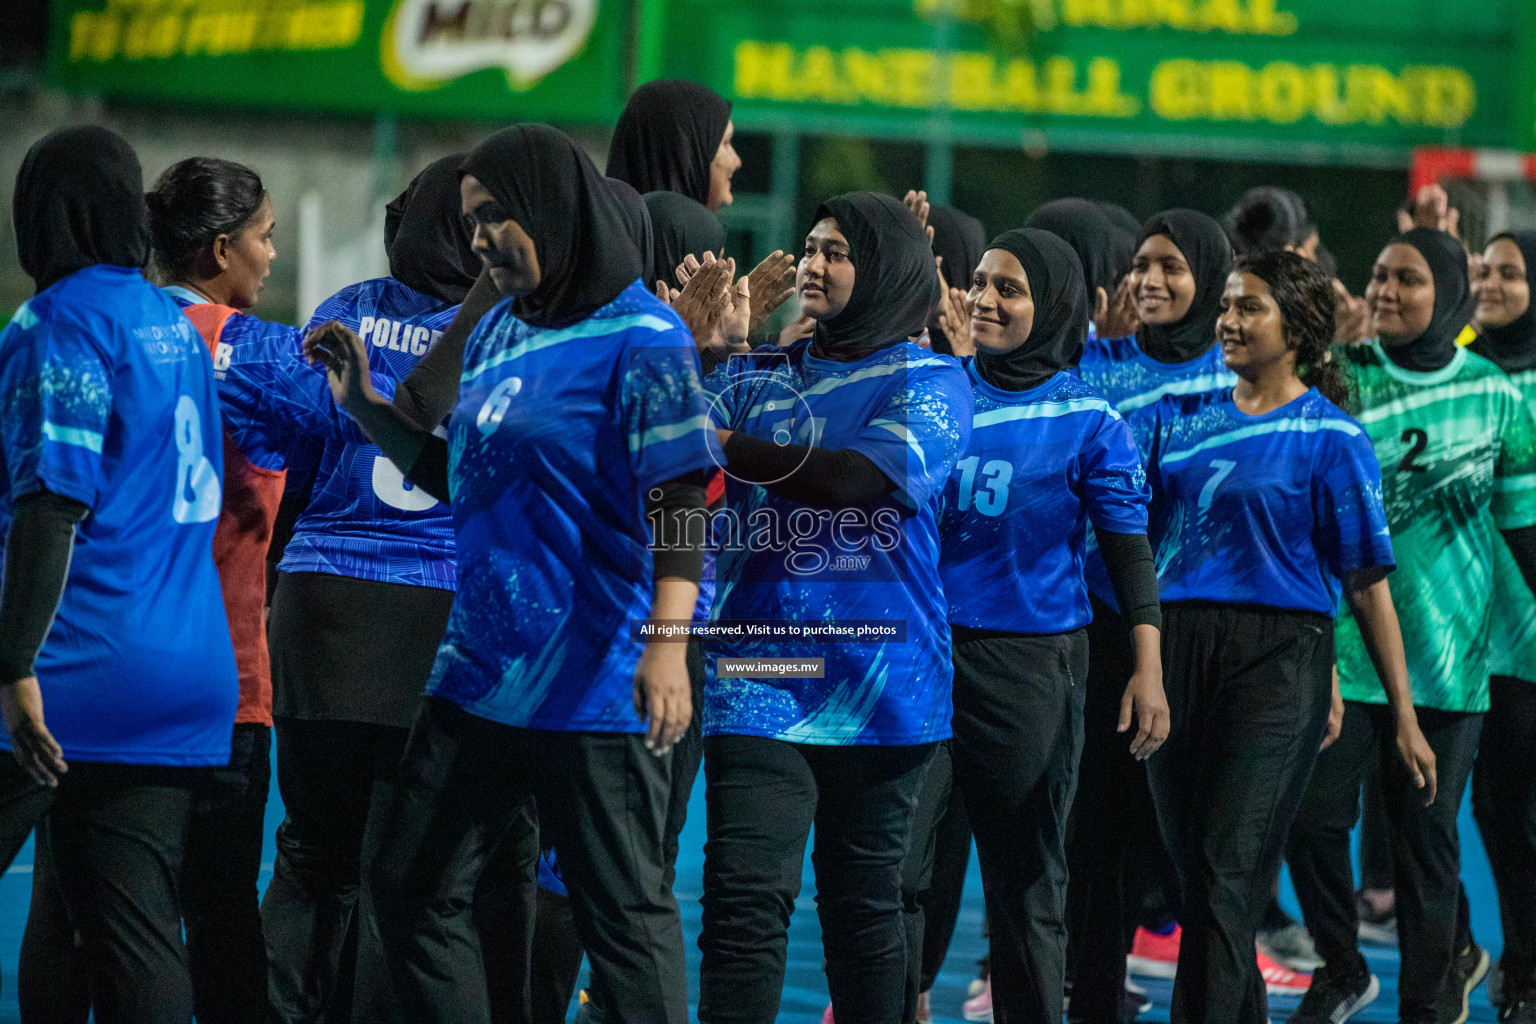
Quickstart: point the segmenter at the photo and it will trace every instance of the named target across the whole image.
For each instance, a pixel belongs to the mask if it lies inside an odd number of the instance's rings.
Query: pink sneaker
[[[993,1021],[993,1010],[990,978],[985,981],[981,993],[963,1003],[963,1016],[966,1021],[988,1024]]]
[[[1302,995],[1309,989],[1312,981],[1312,975],[1293,971],[1279,964],[1261,950],[1257,954],[1257,963],[1265,982],[1268,995]]]
[[[833,1006],[829,1003],[824,1012],[822,1019],[822,1024],[834,1024]]]
[[[1176,976],[1182,929],[1177,924],[1169,935],[1161,935],[1139,926],[1134,934],[1133,947],[1127,958],[1127,971],[1134,975],[1171,979]]]

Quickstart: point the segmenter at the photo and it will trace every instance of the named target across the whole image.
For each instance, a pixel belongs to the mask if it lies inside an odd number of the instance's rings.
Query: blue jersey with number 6
[[[951,474],[944,491],[940,522],[942,580],[952,625],[1029,634],[1061,633],[1083,627],[1092,619],[1083,572],[1087,524],[1115,533],[1142,533],[1146,531],[1149,493],[1139,454],[1128,426],[1107,400],[1083,381],[1063,371],[1037,387],[1023,392],[1006,391],[981,380],[973,358],[966,361],[976,401],[969,447]]]
[[[84,504],[91,510],[79,525],[65,590],[35,665],[49,729],[62,746],[65,761],[201,766],[227,764],[237,696],[236,668],[211,545],[222,501],[223,439],[209,350],[175,303],[133,268],[102,265],[71,274],[24,304],[0,336],[0,538],[8,534],[16,500],[43,488]],[[10,743],[0,730],[0,749]]]
[[[372,443],[328,441],[320,455],[311,499],[297,521],[279,568],[285,572],[321,572],[383,582],[454,590],[455,574],[452,516],[448,507],[406,481],[398,468]],[[335,319],[358,333],[366,345],[373,376],[393,382],[404,378],[452,321],[459,306],[417,291],[388,276],[349,286],[319,305],[306,330]]]
[[[1128,419],[1144,455],[1154,496],[1151,534],[1163,602],[1200,600],[1337,614],[1341,593],[1340,577],[1354,570],[1395,566],[1383,501],[1380,470],[1370,439],[1357,423],[1314,389],[1268,413],[1248,416],[1237,408],[1228,389],[1201,394],[1169,396]]]
[[[513,317],[509,298],[483,317],[466,345],[458,402],[449,421],[449,474],[459,573],[458,592],[426,691],[483,718],[518,727],[559,731],[642,733],[646,726],[634,708],[634,675],[642,649],[629,625],[649,618],[654,593],[651,528],[646,516],[646,500],[657,485],[724,462],[709,422],[695,345],[681,319],[637,281],[586,319],[562,328],[538,329]]]

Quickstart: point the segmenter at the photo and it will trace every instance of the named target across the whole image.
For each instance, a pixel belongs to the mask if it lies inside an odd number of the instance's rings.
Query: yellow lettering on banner
[[[1289,36],[1297,31],[1298,21],[1294,13],[1278,10],[1276,0],[1058,0],[1061,23],[1075,27],[1096,27],[1114,30],[1159,28],[1202,33],[1216,31],[1236,35]],[[916,0],[919,11],[937,6],[934,0]]]
[[[1150,80],[1150,105],[1155,115],[1168,120],[1182,121],[1201,117],[1204,106],[1202,96],[1201,65],[1196,61],[1179,59],[1162,62],[1155,67]]]
[[[788,87],[793,74],[794,50],[789,44],[742,41],[737,44],[734,53],[734,71],[733,90],[736,96],[745,99],[757,98],[784,101],[793,99]]]
[[[993,85],[995,74],[995,61],[991,55],[976,53],[955,54],[950,64],[950,104],[954,109],[966,111],[984,111],[994,108]]]
[[[234,4],[223,0],[109,0],[107,11],[75,13],[70,22],[70,60],[163,59],[179,55],[217,56],[260,51],[302,51],[346,48],[356,44],[361,37],[365,0],[323,0],[275,5]]]
[[[1087,113],[1094,116],[1121,118],[1134,116],[1141,108],[1136,98],[1121,93],[1121,73],[1118,61],[1105,57],[1096,57],[1089,62],[1088,73]]]
[[[1299,66],[1288,62],[1275,62],[1266,66],[1259,74],[1257,86],[1257,107],[1261,118],[1272,123],[1289,124],[1300,120],[1307,113],[1307,84],[1305,74]]]
[[[1290,125],[1309,115],[1328,125],[1395,123],[1408,126],[1455,127],[1465,123],[1476,109],[1476,86],[1464,69],[1446,66],[1408,66],[1397,73],[1377,65],[1358,64],[1341,67],[1321,63],[1306,69],[1289,62],[1273,62],[1258,70],[1232,61],[1204,62],[1177,59],[1160,62],[1154,69],[1148,86],[1153,113],[1166,120],[1255,121]]]
[[[1032,62],[1020,57],[1009,62],[1001,84],[993,90],[993,109],[1026,112],[1034,112],[1041,108],[1035,70]]]

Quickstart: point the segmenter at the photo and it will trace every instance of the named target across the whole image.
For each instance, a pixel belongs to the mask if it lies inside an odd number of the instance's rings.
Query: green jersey
[[[1491,674],[1510,676],[1536,683],[1536,600],[1502,538],[1495,537],[1494,592],[1492,618]],[[1522,393],[1529,408],[1536,414],[1536,369],[1511,373],[1510,379]]]
[[[1389,583],[1400,623],[1415,706],[1462,712],[1485,712],[1489,705],[1491,607],[1494,594],[1496,531],[1536,525],[1536,423],[1520,392],[1494,363],[1461,347],[1447,367],[1430,373],[1409,372],[1389,362],[1377,343],[1344,351],[1341,356],[1352,370],[1360,406],[1356,419],[1371,439],[1382,472],[1383,496],[1398,566]],[[1337,623],[1337,662],[1343,696],[1350,700],[1384,704],[1386,699],[1353,616],[1346,610]]]

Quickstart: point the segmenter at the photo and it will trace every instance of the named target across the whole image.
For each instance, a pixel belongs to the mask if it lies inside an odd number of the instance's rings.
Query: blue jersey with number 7
[[[1383,501],[1380,471],[1370,439],[1360,425],[1314,389],[1270,412],[1251,416],[1240,411],[1226,388],[1199,394],[1170,396],[1127,418],[1144,455],[1153,495],[1151,535],[1164,602],[1200,600],[1337,614],[1341,592],[1341,577],[1355,569],[1395,566]]]
[[[406,481],[400,471],[374,444],[329,440],[320,455],[311,500],[297,522],[278,569],[285,572],[319,572],[390,583],[454,590],[456,584],[452,519],[449,507]],[[334,319],[359,333],[367,348],[374,380],[400,381],[452,321],[459,307],[386,277],[351,285],[320,304],[305,330]]]

